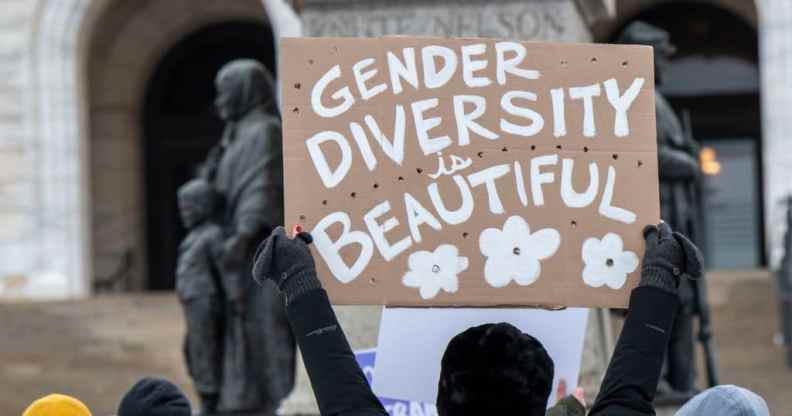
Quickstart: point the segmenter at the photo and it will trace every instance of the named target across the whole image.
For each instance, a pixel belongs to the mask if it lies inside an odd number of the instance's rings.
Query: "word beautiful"
[[[461,199],[460,207],[452,209],[448,208],[440,191],[437,180],[427,186],[426,191],[434,209],[434,214],[409,192],[403,194],[403,211],[410,233],[392,244],[385,235],[401,224],[394,215],[382,220],[392,209],[391,202],[386,200],[373,207],[362,217],[368,232],[352,230],[352,222],[349,214],[341,211],[331,213],[320,220],[312,230],[317,249],[336,278],[343,283],[349,283],[361,274],[371,260],[375,247],[385,261],[390,261],[409,249],[413,244],[422,242],[421,226],[426,226],[441,232],[444,223],[448,225],[464,224],[474,215],[475,201],[471,188],[485,186],[488,198],[487,204],[490,214],[506,214],[499,192],[498,183],[510,182],[515,187],[521,204],[525,207],[531,205],[536,207],[545,205],[545,194],[543,187],[556,181],[556,173],[546,168],[558,165],[560,157],[553,153],[532,158],[528,164],[530,172],[529,185],[525,181],[522,163],[517,162],[494,165],[466,175],[456,174],[451,177]],[[636,221],[636,214],[626,209],[614,206],[612,202],[617,173],[613,166],[608,167],[604,187],[600,186],[600,169],[594,161],[589,164],[589,184],[584,192],[577,192],[572,185],[574,159],[560,159],[560,198],[566,206],[572,208],[585,208],[595,203],[600,189],[604,188],[597,209],[599,214],[614,221],[630,224]],[[351,244],[359,244],[362,248],[359,256],[351,266],[345,263],[340,253],[342,248]],[[335,224],[342,224],[342,235],[333,242],[327,231]]]
[[[396,216],[388,215],[392,208],[390,200],[377,204],[362,216],[367,231],[353,230],[350,214],[340,211],[327,214],[312,229],[317,249],[336,279],[347,284],[359,276],[371,261],[375,248],[388,263],[422,240],[421,229],[426,226],[440,232],[444,225],[462,225],[473,216],[475,204],[471,188],[482,187],[486,190],[489,213],[497,215],[506,214],[498,189],[508,181],[516,192],[523,207],[545,205],[544,187],[560,179],[560,198],[568,208],[584,208],[594,204],[601,191],[597,212],[606,218],[628,224],[635,222],[636,213],[612,205],[617,170],[612,165],[605,168],[603,187],[600,182],[600,167],[594,162],[588,163],[589,185],[582,193],[573,189],[572,180],[575,161],[555,154],[542,154],[525,161],[499,162],[468,173],[461,173],[473,165],[471,160],[452,155],[448,169],[441,153],[455,143],[448,135],[433,135],[431,131],[449,122],[426,114],[440,106],[440,98],[429,98],[409,104],[414,122],[417,145],[424,156],[439,155],[438,172],[428,175],[433,181],[424,189],[433,207],[432,212],[410,192],[403,193],[402,209],[410,235],[389,238],[385,235],[401,224]],[[365,59],[353,64],[352,71],[358,93],[357,98],[346,85],[328,94],[329,85],[343,75],[340,65],[333,66],[312,88],[311,99],[312,110],[323,118],[341,117],[359,100],[366,101],[389,90],[395,97],[404,92],[404,82],[416,89],[437,89],[446,85],[460,67],[464,83],[471,91],[493,84],[506,85],[509,79],[539,80],[542,76],[540,70],[523,68],[527,52],[523,44],[499,41],[495,44],[496,80],[476,74],[489,66],[489,60],[473,59],[487,52],[487,44],[479,43],[462,46],[459,52],[443,46],[427,46],[420,49],[423,71],[421,79],[416,68],[416,52],[414,48],[402,48],[400,57],[387,51],[387,69],[390,85],[383,83],[371,85],[379,70],[369,68],[376,63],[374,59]],[[484,127],[477,119],[497,119],[488,113],[486,97],[473,94],[457,94],[450,98],[457,145],[463,147],[471,145],[471,133],[489,141],[499,140],[502,134],[514,137],[534,137],[544,132],[546,116],[530,108],[518,105],[517,100],[535,102],[540,99],[534,92],[523,90],[511,90],[501,95],[497,132]],[[613,132],[618,138],[630,135],[628,111],[644,85],[644,78],[636,78],[623,93],[614,78],[600,84],[550,89],[553,135],[560,138],[567,135],[565,111],[567,99],[579,101],[583,107],[582,135],[593,139],[597,134],[594,100],[604,88],[607,101],[614,111]],[[357,121],[349,122],[349,132],[368,170],[373,172],[379,164],[378,152],[400,167],[404,165],[406,134],[406,111],[402,104],[394,106],[394,126],[391,138],[386,137],[375,118],[366,114],[362,121],[368,131]],[[309,155],[324,186],[331,190],[345,179],[353,164],[353,145],[342,132],[326,130],[317,133],[305,141]],[[455,184],[462,201],[457,209],[448,209],[437,182],[447,178]],[[346,264],[339,251],[350,244],[358,244],[363,249],[351,265]],[[332,167],[325,152],[331,144],[337,147],[340,160]],[[334,242],[326,230],[339,223],[343,231]],[[458,272],[468,267],[465,259],[452,267]],[[369,135],[378,146],[376,154]]]

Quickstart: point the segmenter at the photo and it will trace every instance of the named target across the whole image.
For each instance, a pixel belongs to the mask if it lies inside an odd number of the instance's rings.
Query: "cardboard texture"
[[[471,38],[459,39],[390,37],[382,38],[288,38],[281,41],[279,74],[282,84],[286,226],[299,223],[316,237],[312,247],[324,286],[335,304],[379,304],[397,306],[542,306],[627,307],[630,290],[638,283],[643,246],[642,227],[659,221],[659,205],[652,49],[644,46],[540,43]]]

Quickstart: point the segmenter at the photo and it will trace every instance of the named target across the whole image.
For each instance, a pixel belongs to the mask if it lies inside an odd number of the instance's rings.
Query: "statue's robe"
[[[658,147],[661,218],[675,230],[688,236],[695,241],[701,237],[694,233],[699,208],[695,193],[699,169],[695,143],[690,143],[684,132],[677,116],[665,98],[658,92],[656,96],[656,112]],[[672,330],[663,377],[675,390],[686,391],[693,390],[695,381],[693,325],[692,314],[696,305],[692,284],[686,279],[682,279],[679,289],[680,305]]]
[[[695,144],[688,142],[678,118],[668,102],[660,93],[656,93],[656,109],[661,207],[661,218],[668,223],[673,229],[691,237],[695,241],[699,236],[693,235],[693,224],[696,219],[696,202],[692,190],[698,175],[699,167],[697,157],[694,153]]]
[[[254,246],[249,246],[243,261],[231,266],[225,266],[221,272],[224,291],[229,300],[241,297],[246,306],[243,317],[234,313],[229,301],[225,324],[223,378],[218,411],[235,411],[256,409],[273,410],[293,389],[295,365],[295,342],[285,315],[284,302],[272,283],[259,286],[252,278],[250,272]],[[266,237],[274,227],[283,223],[282,138],[280,120],[257,106],[235,122],[229,124],[222,144],[224,150],[216,168],[213,184],[224,200],[223,217],[226,239],[238,235],[255,235],[254,242]]]

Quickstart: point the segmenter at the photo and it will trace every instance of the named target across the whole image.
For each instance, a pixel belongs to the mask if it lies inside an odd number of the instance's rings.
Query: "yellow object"
[[[26,409],[22,416],[92,416],[90,411],[85,404],[78,400],[69,396],[58,394],[51,394],[35,401]]]

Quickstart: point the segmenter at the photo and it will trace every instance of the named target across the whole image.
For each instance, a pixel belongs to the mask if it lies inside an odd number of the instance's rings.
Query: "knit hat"
[[[437,408],[439,416],[462,416],[492,414],[497,415],[544,416],[551,391],[555,366],[540,341],[507,323],[483,325],[471,328],[457,335],[449,342],[441,362],[441,372],[438,390]]]
[[[166,380],[153,378],[143,378],[130,389],[123,398],[118,409],[118,416],[191,416],[191,410],[190,403],[180,389],[170,382]]]
[[[769,416],[770,413],[765,400],[756,394],[746,389],[731,385],[725,385],[712,388],[700,393],[691,400],[676,413],[676,416],[710,415],[724,416]]]
[[[90,410],[81,401],[69,396],[58,394],[52,394],[34,401],[25,411],[22,416],[92,416]]]

